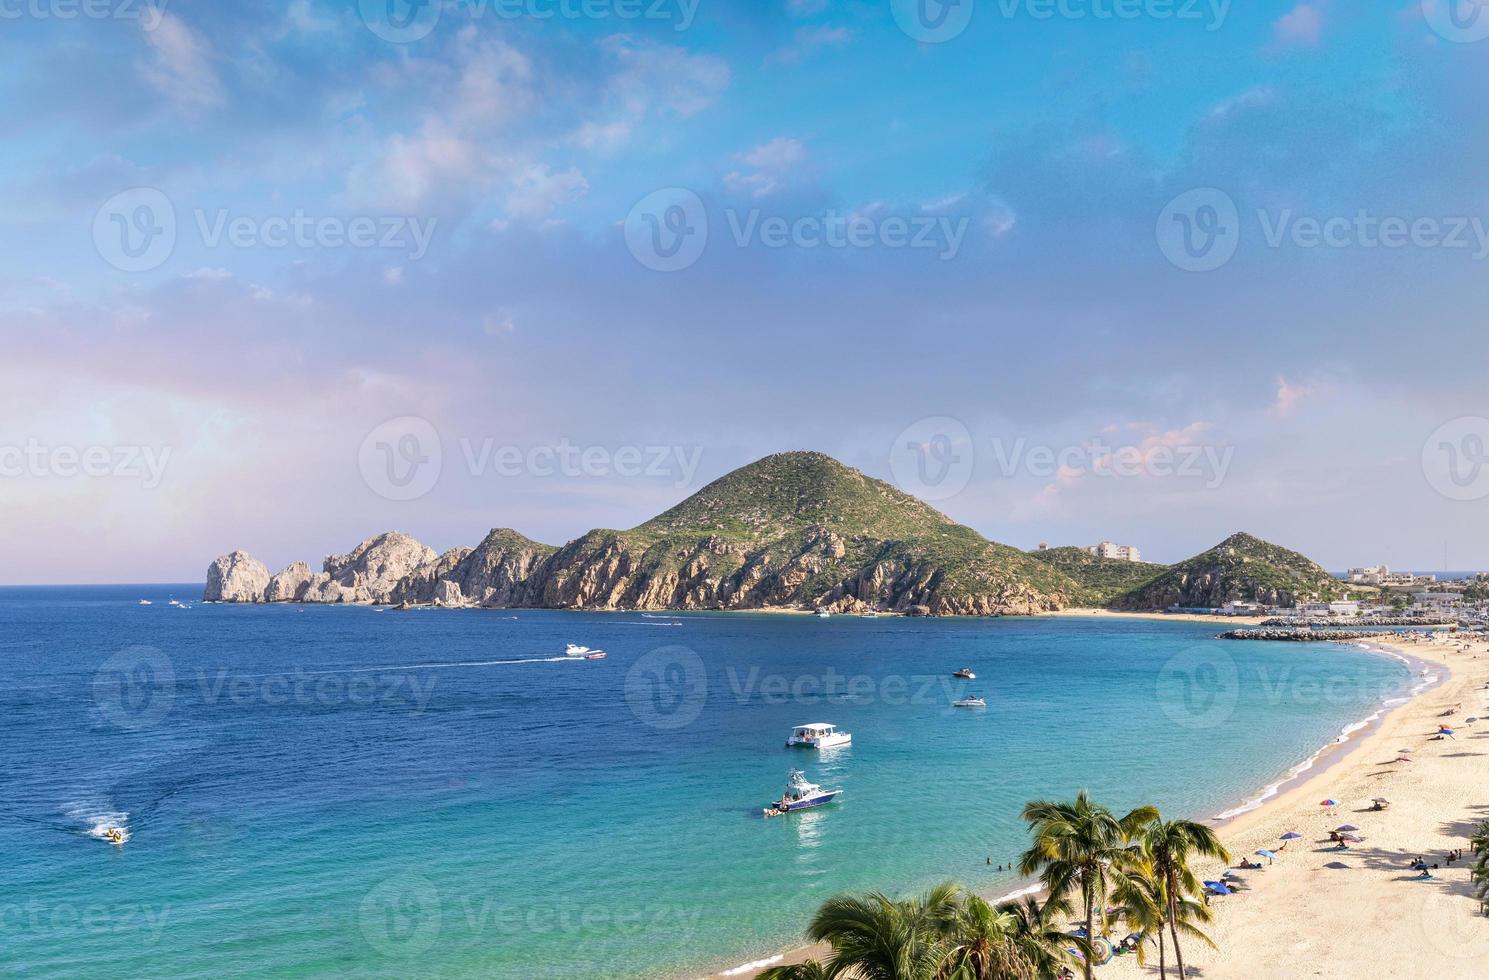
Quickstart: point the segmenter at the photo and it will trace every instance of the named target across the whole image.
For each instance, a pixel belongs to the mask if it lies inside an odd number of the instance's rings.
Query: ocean
[[[26,977],[682,977],[748,963],[796,943],[815,905],[839,890],[905,892],[950,878],[992,895],[1018,886],[1007,866],[1025,844],[1021,805],[1086,789],[1117,810],[1152,802],[1172,816],[1208,817],[1238,808],[1412,683],[1406,664],[1333,644],[1224,643],[1207,624],[1076,618],[943,619],[441,610],[201,604],[199,586],[0,588],[0,967]],[[843,797],[821,809],[767,820],[760,813],[796,766]],[[827,721],[853,733],[852,746],[817,753],[783,746],[792,725]],[[607,650],[603,661],[563,657],[568,642]],[[985,697],[985,710],[950,708],[966,692]],[[101,837],[112,826],[128,835],[121,847]]]

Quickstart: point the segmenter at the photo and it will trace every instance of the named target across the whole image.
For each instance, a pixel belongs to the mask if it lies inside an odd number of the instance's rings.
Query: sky
[[[595,527],[632,527],[731,469],[775,451],[814,448],[904,488],[994,539],[1021,547],[1116,540],[1172,562],[1242,529],[1302,551],[1329,567],[1489,568],[1488,306],[1489,12],[1468,0],[958,0],[0,0],[0,245],[0,584],[201,580],[214,556],[241,547],[277,569],[397,528],[442,551],[506,526],[555,544]]]

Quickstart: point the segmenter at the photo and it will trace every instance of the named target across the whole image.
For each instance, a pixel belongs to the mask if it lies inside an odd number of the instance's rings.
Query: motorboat
[[[834,725],[823,723],[813,723],[795,727],[785,743],[789,747],[826,748],[851,743],[851,733],[839,731]]]
[[[953,707],[968,708],[985,708],[986,704],[985,700],[979,697],[974,696],[956,700],[952,702]]]
[[[823,805],[832,801],[844,791],[840,789],[823,790],[820,785],[809,782],[802,771],[793,769],[790,773],[787,786],[781,798],[765,807],[762,812],[766,817],[782,815],[791,812]]]
[[[601,659],[604,655],[604,651],[599,650],[582,645],[570,643],[566,645],[565,655],[571,657],[590,659]],[[596,653],[600,654],[600,657],[591,657]]]
[[[877,610],[869,609],[861,614],[863,618],[878,618],[880,614]]]
[[[953,672],[952,676],[958,678],[972,680],[970,679],[975,679],[975,673],[968,668],[963,668]]]
[[[826,609],[817,609],[814,614],[818,618],[828,618],[832,615],[830,611]]]
[[[145,599],[141,599],[138,604],[144,606],[148,606],[153,604],[151,600]]]
[[[598,660],[605,659],[607,655],[605,651],[594,651],[584,655],[583,659],[588,660]]]

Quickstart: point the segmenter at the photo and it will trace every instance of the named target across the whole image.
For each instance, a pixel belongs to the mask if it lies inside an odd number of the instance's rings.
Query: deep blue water
[[[1088,789],[1116,808],[1152,802],[1175,814],[1207,817],[1246,798],[1405,687],[1409,671],[1394,661],[1327,644],[1222,643],[1202,624],[1063,619],[921,620],[722,614],[667,617],[527,611],[383,611],[360,607],[203,605],[190,585],[0,590],[0,970],[42,977],[447,976],[534,978],[674,976],[756,959],[796,940],[811,908],[839,889],[911,890],[949,877],[992,893],[1013,883],[996,865],[1013,859],[1025,838],[1017,814],[1025,800]],[[766,821],[758,815],[794,765],[846,793],[830,808]],[[830,721],[855,733],[853,746],[822,755],[783,748],[791,725]],[[607,649],[608,660],[551,662],[569,641]],[[963,690],[987,697],[985,712],[949,708]],[[128,830],[129,843],[116,848],[96,836],[111,822]],[[963,665],[979,675],[964,685],[948,675]]]

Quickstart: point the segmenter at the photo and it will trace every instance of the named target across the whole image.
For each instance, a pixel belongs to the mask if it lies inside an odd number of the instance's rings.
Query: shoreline
[[[1397,640],[1365,640],[1333,641],[1366,654],[1400,660],[1412,673],[1404,695],[1386,699],[1369,717],[1345,725],[1339,734],[1282,776],[1260,787],[1259,792],[1214,815],[1188,817],[1215,828],[1229,848],[1232,839],[1252,834],[1301,800],[1304,793],[1331,774],[1342,780],[1350,762],[1359,760],[1362,750],[1382,740],[1389,721],[1400,720],[1412,706],[1422,704],[1427,696],[1454,684],[1464,685],[1467,678],[1456,677],[1446,656],[1447,646],[1439,644],[1410,644]],[[702,980],[721,978],[753,978],[766,969],[824,955],[826,948],[823,944],[803,944],[767,957],[707,974],[692,974]],[[1068,610],[1038,615],[1128,619],[1162,619],[1196,622],[1246,623],[1259,624],[1263,617],[1208,616],[1197,614],[1130,613],[1101,610]],[[1025,879],[1010,891],[978,893],[991,902],[1004,902],[1044,891],[1038,883]],[[1122,975],[1139,976],[1156,975],[1156,970],[1132,968]],[[1419,683],[1411,683],[1429,670],[1438,671]],[[1232,858],[1251,856],[1249,852],[1235,849]],[[1225,955],[1224,944],[1218,951],[1208,950],[1212,955]],[[1112,976],[1114,971],[1103,968],[1103,976]]]

